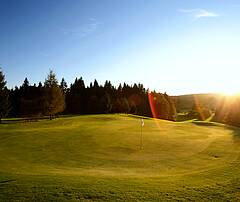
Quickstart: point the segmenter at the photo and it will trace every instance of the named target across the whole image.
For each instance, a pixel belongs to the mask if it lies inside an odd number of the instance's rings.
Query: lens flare
[[[156,101],[156,96],[155,98],[154,93],[150,92],[148,92],[148,99],[152,115],[156,124],[156,125],[160,130],[160,125],[156,118],[158,118],[157,113],[157,109],[156,111],[154,102]]]
[[[194,95],[193,98],[194,98],[195,108],[198,113],[199,113],[201,120],[205,120],[206,118],[204,114],[203,109],[202,109],[198,99],[196,95]]]

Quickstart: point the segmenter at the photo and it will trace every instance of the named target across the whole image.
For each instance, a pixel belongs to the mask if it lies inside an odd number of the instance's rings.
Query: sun
[[[222,95],[227,96],[233,96],[238,95],[240,94],[240,90],[238,85],[236,84],[233,85],[233,83],[229,82],[230,83],[226,82],[225,83],[219,84],[218,89],[215,91]]]
[[[236,96],[240,95],[240,91],[237,91],[229,90],[227,91],[223,91],[219,94],[221,94],[225,96]]]

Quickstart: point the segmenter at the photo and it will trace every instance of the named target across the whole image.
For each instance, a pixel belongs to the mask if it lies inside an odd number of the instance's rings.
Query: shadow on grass
[[[0,185],[1,184],[7,183],[15,181],[17,180],[11,179],[9,180],[0,181]]]
[[[233,139],[239,141],[240,141],[240,128],[235,126],[225,125],[226,128],[232,131]]]
[[[35,117],[33,118],[16,118],[10,119],[12,118],[7,119],[3,119],[0,124],[8,124],[23,123],[32,122],[36,122],[40,120],[45,120],[50,118],[46,117]]]
[[[193,121],[192,123],[199,126],[212,127],[221,127],[229,130],[233,133],[231,133],[234,143],[236,143],[238,146],[239,148],[240,144],[240,127],[229,125],[222,123],[215,122],[199,121]]]

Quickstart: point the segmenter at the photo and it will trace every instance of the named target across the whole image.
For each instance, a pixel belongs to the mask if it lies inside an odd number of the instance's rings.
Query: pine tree
[[[67,83],[63,77],[60,84],[60,87],[65,94],[67,90]]]
[[[38,88],[42,88],[42,83],[40,82],[39,81]]]
[[[25,79],[22,86],[24,89],[28,89],[29,87],[29,82],[27,78],[25,78]]]
[[[49,74],[48,75],[46,80],[45,78],[44,86],[47,87],[51,87],[59,85],[58,84],[58,82],[56,78],[56,74],[52,71],[54,70],[50,70]]]
[[[9,111],[9,100],[8,102],[9,95],[7,90],[6,85],[5,77],[1,69],[0,70],[0,122],[1,124],[1,119],[7,116],[7,115]]]
[[[65,98],[63,92],[58,85],[58,82],[56,78],[56,75],[51,69],[50,72],[44,84],[44,98],[45,96],[44,103],[44,111],[45,115],[49,115],[50,119],[51,120],[54,115],[58,113],[63,111],[65,107]]]
[[[86,106],[85,91],[86,90],[84,81],[81,76],[81,78],[80,79],[76,78],[74,83],[70,86],[70,89],[68,93],[66,98],[67,104],[67,111],[71,113],[80,114],[84,114],[87,107]]]
[[[94,88],[98,88],[99,86],[99,85],[96,79],[94,81],[93,87],[94,85]]]

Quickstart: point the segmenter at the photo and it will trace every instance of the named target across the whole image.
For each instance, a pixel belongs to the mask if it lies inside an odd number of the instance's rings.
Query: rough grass
[[[36,122],[4,124],[0,125],[0,200],[5,201],[102,201],[169,201],[173,200],[206,201],[240,201],[240,129],[217,124],[200,122],[191,123],[187,122],[176,123],[167,121],[151,119],[144,119],[145,125],[143,129],[143,150],[140,150],[140,122],[139,117],[123,115],[93,115],[85,116],[59,118],[51,121],[43,120]]]

